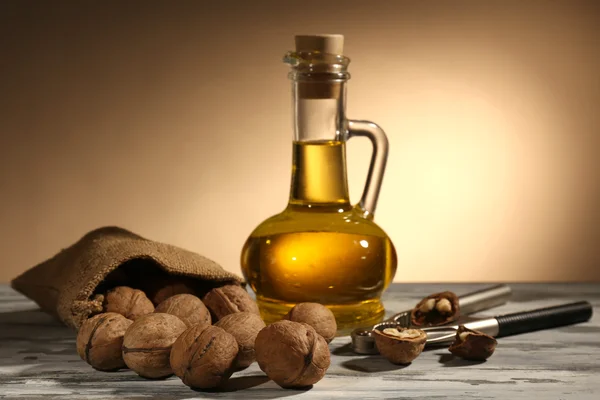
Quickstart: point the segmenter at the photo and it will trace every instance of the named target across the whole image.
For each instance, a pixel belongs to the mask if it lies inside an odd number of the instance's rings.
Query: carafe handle
[[[385,132],[376,124],[370,121],[354,120],[348,120],[348,138],[360,136],[369,138],[372,143],[373,150],[368,173],[363,193],[360,201],[356,207],[360,208],[365,218],[372,219],[374,214],[378,199],[387,160],[389,144]]]

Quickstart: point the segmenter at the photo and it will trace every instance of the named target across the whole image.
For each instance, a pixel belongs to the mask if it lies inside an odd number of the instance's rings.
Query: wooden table
[[[409,366],[394,366],[379,356],[358,356],[349,349],[349,337],[336,338],[331,344],[332,363],[324,379],[309,390],[285,390],[268,380],[256,364],[241,372],[234,374],[226,391],[214,392],[194,391],[185,386],[175,377],[160,381],[146,380],[127,370],[111,373],[97,372],[78,357],[75,347],[75,334],[42,312],[30,301],[5,285],[0,285],[0,399],[123,399],[154,398],[165,399],[221,398],[266,399],[285,397],[324,399],[428,399],[445,398],[468,399],[600,399],[600,284],[514,284],[512,302],[481,315],[489,315],[531,309],[579,300],[589,300],[594,306],[595,314],[588,323],[525,334],[500,339],[496,352],[488,361],[481,363],[469,362],[454,358],[444,349],[427,350]],[[412,307],[418,299],[427,294],[448,289],[460,294],[487,286],[474,284],[416,285],[395,284],[385,293],[384,300],[390,314]]]

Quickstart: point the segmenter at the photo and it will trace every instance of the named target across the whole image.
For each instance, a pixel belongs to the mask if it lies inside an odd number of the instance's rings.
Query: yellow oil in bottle
[[[321,141],[317,142],[294,142],[292,182],[288,207],[283,212],[264,221],[253,231],[243,247],[241,261],[243,274],[255,293],[262,315],[267,323],[280,319],[298,302],[318,302],[330,308],[336,316],[339,334],[343,334],[356,327],[378,322],[382,319],[385,310],[378,298],[394,277],[397,262],[395,250],[390,240],[383,230],[370,220],[364,217],[362,211],[350,204],[346,176],[345,141]]]

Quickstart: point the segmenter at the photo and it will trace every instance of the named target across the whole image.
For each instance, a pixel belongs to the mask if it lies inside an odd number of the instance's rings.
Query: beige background
[[[391,235],[400,257],[396,281],[509,281],[600,280],[600,2],[590,1],[395,1],[305,1],[298,2],[262,1],[182,2],[32,2],[2,1],[0,7],[0,281],[5,281],[78,239],[85,231],[104,225],[116,224],[152,238],[192,249],[216,260],[232,271],[239,271],[239,252],[246,237],[258,222],[282,209],[287,201],[291,158],[290,86],[280,57],[292,47],[294,33],[345,33],[347,54],[352,58],[348,117],[374,120],[387,130],[392,148],[376,220]],[[353,201],[359,199],[370,154],[370,144],[357,138],[349,144],[350,182]]]

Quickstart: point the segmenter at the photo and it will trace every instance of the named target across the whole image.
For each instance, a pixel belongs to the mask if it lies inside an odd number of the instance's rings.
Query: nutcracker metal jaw
[[[511,290],[509,286],[501,284],[466,294],[459,297],[459,304],[462,315],[467,315],[499,306],[507,302],[511,295]],[[407,310],[396,314],[387,320],[377,324],[369,328],[360,328],[355,330],[351,333],[352,345],[353,351],[359,354],[379,354],[375,344],[372,331],[376,329],[381,330],[390,327],[400,327],[407,328],[411,327],[411,323],[410,319],[412,310]],[[428,336],[427,345],[444,344],[451,342],[454,338],[458,325],[454,324],[437,327],[423,328],[426,332]],[[463,324],[468,328],[478,330],[488,334],[492,336],[496,336],[498,332],[498,324],[496,320],[492,318]]]

